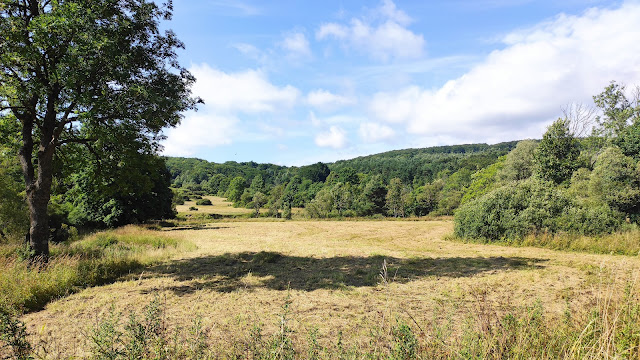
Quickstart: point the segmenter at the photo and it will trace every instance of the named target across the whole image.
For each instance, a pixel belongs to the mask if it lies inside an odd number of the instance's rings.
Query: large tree
[[[20,130],[20,148],[18,152],[24,177],[30,220],[30,245],[36,256],[47,257],[49,232],[47,211],[55,169],[53,159],[74,144],[81,144],[96,154],[108,157],[108,151],[116,152],[131,141],[155,149],[164,127],[178,125],[182,111],[194,108],[196,100],[191,97],[190,88],[195,78],[177,63],[176,49],[184,46],[171,31],[160,31],[158,22],[171,18],[171,2],[160,6],[145,0],[0,0],[0,113],[13,113]]]

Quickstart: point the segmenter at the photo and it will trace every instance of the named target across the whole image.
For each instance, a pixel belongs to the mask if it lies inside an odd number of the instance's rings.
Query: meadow
[[[101,338],[124,337],[137,315],[143,325],[153,309],[164,333],[166,347],[198,343],[198,354],[181,351],[182,357],[243,358],[581,358],[631,357],[638,355],[639,312],[637,278],[640,273],[639,257],[564,252],[530,247],[511,247],[448,241],[453,225],[451,220],[375,221],[288,221],[248,220],[222,220],[194,228],[178,227],[161,229],[157,234],[193,244],[197,249],[185,250],[106,285],[87,288],[48,304],[42,311],[28,313],[22,317],[37,353],[46,358],[90,357],[108,352],[96,349]],[[114,342],[108,346],[126,348],[127,344]]]

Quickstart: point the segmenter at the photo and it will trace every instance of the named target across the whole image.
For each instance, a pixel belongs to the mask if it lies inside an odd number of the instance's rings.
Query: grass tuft
[[[130,226],[120,229],[98,233],[81,240],[68,244],[51,244],[51,257],[48,263],[34,263],[23,259],[20,247],[14,246],[3,249],[5,256],[0,257],[0,307],[7,311],[28,312],[42,309],[49,302],[84,288],[113,282],[121,276],[138,270],[143,267],[167,258],[173,252],[177,251],[181,246],[178,241],[161,233]]]

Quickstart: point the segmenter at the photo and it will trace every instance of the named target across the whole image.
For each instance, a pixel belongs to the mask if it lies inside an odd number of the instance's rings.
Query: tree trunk
[[[47,262],[49,254],[49,241],[48,204],[50,199],[53,176],[53,157],[55,149],[55,143],[53,139],[53,127],[50,123],[46,123],[38,149],[37,156],[37,173],[34,169],[34,162],[32,158],[32,152],[34,145],[31,133],[34,121],[28,118],[23,124],[23,145],[19,152],[19,156],[23,171],[25,182],[27,202],[29,210],[30,221],[29,238],[29,245],[34,257]]]
[[[48,204],[50,199],[53,176],[53,160],[54,148],[53,143],[45,141],[41,145],[38,154],[38,165],[37,179],[32,186],[27,186],[27,199],[30,215],[30,248],[34,253],[34,257],[39,258],[45,261],[49,258],[49,239],[50,233],[48,219]]]
[[[45,189],[37,189],[27,196],[27,200],[29,208],[30,218],[30,240],[29,244],[30,248],[34,253],[34,258],[40,258],[46,261],[49,255],[49,235],[48,212],[47,212],[50,195],[50,187],[48,192],[42,191]]]

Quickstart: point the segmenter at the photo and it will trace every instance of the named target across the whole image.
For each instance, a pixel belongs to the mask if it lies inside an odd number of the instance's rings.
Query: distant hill
[[[330,171],[339,172],[347,168],[353,168],[357,173],[382,175],[385,182],[396,176],[406,183],[423,183],[433,181],[443,170],[452,173],[462,168],[476,171],[496,161],[498,157],[507,154],[519,141],[512,141],[492,145],[484,144],[473,144],[442,146],[413,149],[396,150],[324,164],[320,163],[299,167],[288,167],[271,164],[229,161],[224,163],[215,163],[196,158],[166,157],[166,164],[172,176],[172,183],[177,187],[199,185],[208,182],[215,174],[224,184],[239,176],[249,182],[259,174],[267,186],[286,183],[295,175],[318,182],[318,174],[325,165]]]

